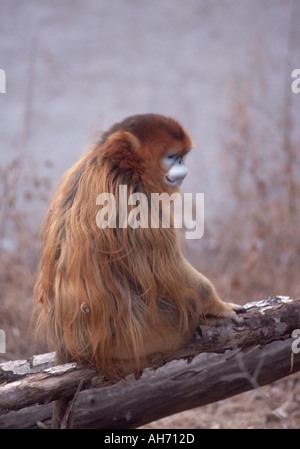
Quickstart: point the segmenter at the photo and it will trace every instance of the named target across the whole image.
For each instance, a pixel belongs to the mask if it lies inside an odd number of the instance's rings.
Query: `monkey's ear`
[[[137,151],[141,146],[141,144],[139,140],[136,136],[131,133],[127,131],[119,131],[114,133],[109,136],[106,142],[106,144],[110,146],[114,146],[115,144],[119,144],[120,142],[129,144],[131,148],[135,151]]]

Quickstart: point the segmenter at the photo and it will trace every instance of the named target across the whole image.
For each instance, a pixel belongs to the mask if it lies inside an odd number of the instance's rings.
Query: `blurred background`
[[[0,68],[6,72],[6,94],[0,94],[0,327],[6,332],[7,352],[0,355],[0,361],[27,357],[46,348],[40,343],[34,344],[32,328],[29,324],[32,304],[32,292],[40,256],[38,232],[54,188],[61,174],[77,160],[87,146],[112,124],[131,114],[154,112],[174,117],[189,131],[194,141],[194,148],[188,159],[189,175],[183,185],[182,192],[205,192],[205,231],[202,240],[184,242],[186,254],[190,261],[214,282],[222,299],[243,303],[273,295],[299,296],[300,238],[299,227],[300,203],[300,128],[299,124],[300,96],[291,91],[291,72],[300,66],[300,2],[296,0],[151,0],[51,0],[37,1],[0,0]],[[210,413],[216,418],[217,412],[213,405],[198,419],[194,412],[184,421],[186,426],[210,426]],[[220,427],[230,426],[224,403],[225,419],[221,408]],[[266,421],[266,412],[256,425],[273,426]],[[242,417],[243,403],[235,408]],[[170,425],[179,426],[175,418]]]

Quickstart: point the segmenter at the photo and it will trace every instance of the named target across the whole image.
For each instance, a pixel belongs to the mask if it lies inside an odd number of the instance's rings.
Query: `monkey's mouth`
[[[175,187],[181,186],[182,183],[184,179],[184,177],[178,178],[174,178],[167,175],[166,174],[166,178],[167,184],[168,184]]]

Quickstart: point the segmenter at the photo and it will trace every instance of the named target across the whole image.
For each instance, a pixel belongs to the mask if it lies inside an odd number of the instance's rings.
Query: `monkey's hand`
[[[223,325],[231,319],[237,326],[242,326],[244,322],[243,317],[239,317],[237,314],[246,313],[246,309],[242,306],[234,303],[226,303],[222,301],[223,307],[216,313],[212,313],[210,312],[204,317],[203,324],[219,326]]]
[[[246,313],[246,309],[242,306],[234,303],[227,303],[228,305],[231,309],[229,312],[229,317],[227,317],[231,319],[238,325],[242,325],[244,321],[245,320],[241,317],[237,316],[237,314]]]

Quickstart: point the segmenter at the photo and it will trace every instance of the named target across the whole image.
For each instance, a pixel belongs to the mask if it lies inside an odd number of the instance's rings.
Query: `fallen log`
[[[151,369],[146,369],[140,379],[136,380],[134,376],[129,376],[126,380],[115,385],[107,384],[91,367],[82,367],[75,363],[57,366],[53,366],[54,354],[37,356],[25,361],[9,362],[0,365],[0,415],[0,427],[20,425],[25,410],[13,411],[38,404],[45,404],[63,396],[68,396],[75,393],[80,381],[84,390],[90,390],[80,393],[75,409],[75,427],[88,428],[133,428],[174,413],[220,400],[253,388],[266,384],[300,370],[300,354],[291,350],[295,339],[291,337],[294,330],[300,328],[300,301],[286,297],[271,297],[262,301],[245,304],[244,324],[238,327],[232,323],[216,327],[201,325],[192,342],[180,351],[168,356],[157,355],[148,361]],[[42,406],[37,406],[34,413],[29,413],[31,420],[24,420],[23,427],[34,427],[36,422],[47,419]]]

